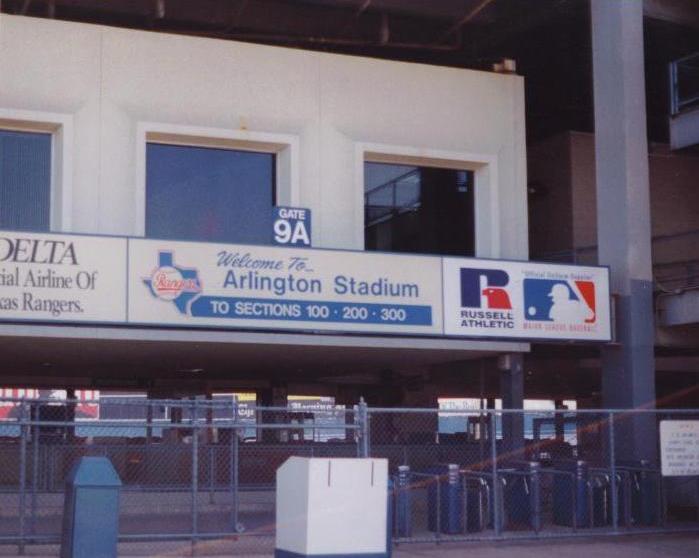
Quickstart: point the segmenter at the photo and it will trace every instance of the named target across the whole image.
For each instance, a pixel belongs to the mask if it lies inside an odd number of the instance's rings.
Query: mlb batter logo
[[[543,279],[528,278],[523,281],[525,309],[525,319],[535,321],[546,321],[558,323],[581,324],[592,324],[596,322],[596,298],[594,281],[574,281]]]
[[[511,310],[512,306],[509,294],[505,288],[509,282],[509,275],[503,270],[495,269],[461,268],[460,272],[461,288],[461,308],[479,308],[505,310]]]

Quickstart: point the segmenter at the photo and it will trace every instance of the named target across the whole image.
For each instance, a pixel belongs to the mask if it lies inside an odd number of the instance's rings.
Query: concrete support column
[[[524,391],[523,356],[520,352],[499,356],[498,367],[500,371],[500,384],[503,409],[523,409]],[[507,413],[502,415],[503,451],[515,459],[524,459],[524,423],[522,414]]]
[[[557,442],[563,444],[565,437],[565,416],[561,413],[556,413],[554,416],[554,420],[555,438]],[[567,407],[563,404],[563,400],[558,399],[554,401],[555,409],[559,411],[562,410],[567,410]]]
[[[279,384],[275,384],[267,389],[257,390],[257,405],[265,407],[287,407],[287,402],[288,390],[286,385]],[[281,411],[263,411],[258,413],[257,421],[260,423],[279,424],[288,422],[287,412]],[[280,441],[288,441],[288,430],[260,430],[261,434],[262,442],[269,443]]]
[[[644,63],[643,22],[643,2],[636,0],[591,0],[591,19],[593,52],[598,256],[600,264],[611,266],[611,291],[618,295],[616,318],[619,345],[603,347],[601,354],[603,373],[603,406],[609,408],[627,408],[655,406],[653,298],[650,213]],[[656,430],[644,417],[619,421],[617,456],[621,459],[655,459]]]

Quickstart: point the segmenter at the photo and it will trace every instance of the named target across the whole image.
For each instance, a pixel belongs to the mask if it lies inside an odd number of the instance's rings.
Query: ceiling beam
[[[493,2],[495,0],[481,0],[481,2],[466,13],[457,21],[438,39],[437,43],[442,43],[448,39],[457,31],[472,20]]]
[[[644,0],[644,15],[649,18],[656,19],[676,24],[699,29],[699,10],[697,4],[697,0]]]

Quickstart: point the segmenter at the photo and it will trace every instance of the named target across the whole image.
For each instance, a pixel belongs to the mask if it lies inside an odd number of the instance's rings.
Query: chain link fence
[[[388,459],[391,478],[392,532],[395,543],[670,531],[699,529],[699,476],[662,477],[659,467],[659,426],[663,421],[699,421],[699,411],[535,411],[406,409],[328,406],[308,408],[242,406],[231,400],[128,400],[92,402],[0,399],[4,412],[0,427],[0,554],[10,548],[25,554],[59,555],[65,483],[72,467],[81,456],[95,455],[109,457],[122,481],[119,523],[119,555],[172,556],[274,553],[276,469],[290,456],[325,457],[380,457]]]

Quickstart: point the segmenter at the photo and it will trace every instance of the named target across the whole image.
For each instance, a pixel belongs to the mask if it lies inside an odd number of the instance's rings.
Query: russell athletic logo
[[[490,329],[513,329],[515,325],[510,295],[507,289],[509,282],[509,274],[505,271],[500,269],[460,268],[461,326]]]
[[[175,265],[173,259],[173,252],[163,251],[158,253],[159,259],[159,265],[151,274],[149,278],[142,280],[153,296],[161,300],[172,301],[181,313],[186,313],[188,303],[202,292],[201,284],[197,270],[193,268],[187,268]]]

